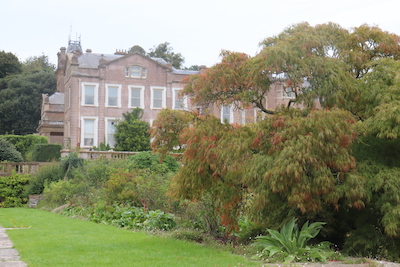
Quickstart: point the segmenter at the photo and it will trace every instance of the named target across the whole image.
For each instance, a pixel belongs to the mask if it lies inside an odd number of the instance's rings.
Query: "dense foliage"
[[[4,161],[17,162],[21,162],[23,159],[21,154],[15,147],[15,146],[4,138],[0,137],[0,162]]]
[[[290,26],[277,36],[267,38],[261,43],[262,49],[259,54],[252,58],[242,53],[224,51],[222,61],[204,73],[190,77],[184,91],[198,105],[223,105],[230,104],[237,108],[254,107],[269,115],[264,120],[248,125],[234,125],[224,124],[217,118],[192,114],[196,117],[187,122],[176,116],[166,116],[161,112],[152,130],[153,149],[162,153],[173,150],[178,144],[185,149],[182,158],[182,167],[172,179],[170,194],[177,199],[199,201],[211,196],[215,212],[228,233],[238,231],[241,218],[248,220],[256,227],[279,229],[289,218],[296,217],[303,223],[307,220],[325,222],[326,226],[317,238],[327,240],[352,254],[399,260],[400,219],[398,210],[400,206],[398,169],[399,108],[399,72],[399,36],[386,32],[375,26],[363,25],[348,30],[332,23],[310,26],[307,22]],[[295,96],[286,107],[275,110],[267,110],[265,99],[272,84],[280,85],[284,90],[290,89]],[[183,125],[178,131],[172,131],[174,125]]]
[[[42,94],[51,94],[55,92],[56,86],[56,79],[53,71],[38,71],[40,72],[28,73],[23,73],[8,79],[6,88],[0,91],[0,134],[12,133],[20,135],[29,134],[36,132],[37,124],[40,119],[40,114]]]
[[[47,56],[32,57],[21,64],[13,54],[3,52],[0,52],[0,134],[16,134],[21,135],[30,134],[36,132],[37,124],[40,119],[40,114],[42,94],[51,94],[55,92],[56,88],[56,76],[54,70],[54,66],[49,63]]]
[[[9,52],[5,52],[4,50],[0,52],[0,79],[2,79],[10,75],[17,74],[21,72],[22,66],[17,57],[13,54]],[[0,90],[3,89],[2,85],[1,87],[0,85]]]
[[[184,57],[180,54],[182,53],[177,53],[173,52],[173,49],[168,42],[164,42],[150,49],[148,56],[152,57],[161,58],[165,60],[166,62],[171,63],[174,68],[180,69],[184,61]]]
[[[124,120],[118,122],[116,126],[116,131],[114,135],[116,142],[115,149],[119,151],[146,151],[150,150],[150,135],[148,132],[150,127],[148,123],[141,120],[143,114],[143,110],[139,108],[135,108],[132,112],[123,114]]]
[[[170,230],[177,226],[176,225],[173,214],[164,213],[163,211],[157,210],[146,211],[145,209],[133,206],[113,205],[112,206],[106,205],[96,205],[96,206],[83,209],[80,207],[70,206],[63,211],[62,214],[67,216],[74,217],[87,218],[88,220],[93,222],[111,225],[127,229],[144,230]]]
[[[36,144],[48,144],[48,138],[43,136],[35,135],[4,135],[3,138],[4,138],[15,146],[16,149],[20,152],[24,159],[24,161],[28,161],[29,154],[32,152]]]
[[[17,174],[14,172],[9,176],[0,176],[0,208],[15,207],[19,207],[27,203],[28,198],[24,194],[27,185],[30,179],[30,175],[25,174],[23,175]]]
[[[137,45],[132,46],[128,51],[129,54],[137,53],[149,56],[150,57],[160,58],[171,64],[174,68],[179,69],[181,68],[184,61],[184,57],[180,54],[182,53],[177,53],[173,52],[173,49],[168,42],[165,42],[153,47],[149,49],[149,52],[146,52],[141,46]]]

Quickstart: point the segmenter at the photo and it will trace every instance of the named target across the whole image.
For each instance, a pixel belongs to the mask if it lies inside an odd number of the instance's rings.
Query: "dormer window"
[[[147,69],[143,67],[136,65],[128,67],[125,68],[125,77],[140,78],[146,78],[147,74]]]

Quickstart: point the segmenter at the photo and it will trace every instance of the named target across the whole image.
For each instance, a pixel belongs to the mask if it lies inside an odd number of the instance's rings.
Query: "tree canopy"
[[[40,56],[34,56],[30,57],[24,61],[22,66],[23,72],[27,73],[38,72],[43,70],[46,71],[55,71],[55,66],[48,61],[48,57],[44,55]]]
[[[38,57],[32,57],[28,59],[23,63],[13,63],[19,67],[14,68],[16,72],[8,75],[0,80],[0,134],[10,133],[21,135],[35,133],[40,118],[42,94],[53,94],[56,90],[56,77],[54,71],[54,66],[49,63],[47,57],[43,55]],[[4,65],[4,57],[0,57],[0,65]],[[15,62],[16,57],[8,55],[8,58],[12,58]],[[6,63],[10,59],[5,59]]]
[[[177,53],[173,52],[173,49],[168,42],[166,42],[159,44],[159,45],[149,49],[149,51],[148,56],[153,57],[161,58],[168,62],[172,64],[172,66],[178,69],[180,69],[184,61],[184,57],[180,54],[182,53]]]
[[[13,74],[17,74],[21,72],[22,66],[17,57],[13,54],[9,52],[8,53],[4,51],[0,51],[0,79]]]
[[[292,88],[297,97],[289,103],[301,103],[307,107],[314,107],[316,98],[324,108],[340,107],[349,111],[360,118],[365,119],[365,104],[364,97],[370,97],[365,91],[365,76],[371,76],[375,69],[377,63],[384,59],[395,62],[399,57],[399,39],[397,35],[386,32],[375,26],[362,25],[349,30],[343,28],[336,24],[332,23],[311,26],[307,23],[301,23],[290,26],[277,36],[269,37],[261,42],[262,49],[260,53],[252,58],[245,54],[226,51],[222,51],[222,61],[209,69],[204,73],[190,77],[184,92],[192,97],[193,101],[200,104],[233,104],[237,107],[245,107],[249,104],[268,114],[273,113],[265,107],[265,98],[273,83],[280,83]]]
[[[151,48],[150,48],[148,52],[145,51],[141,46],[137,45],[132,46],[128,51],[129,54],[138,53],[151,57],[159,58],[164,59],[167,63],[171,63],[173,67],[177,69],[181,69],[184,62],[184,57],[180,54],[182,53],[175,53],[169,42],[165,42]],[[198,66],[191,66],[190,69],[197,70],[198,70]]]
[[[219,118],[191,113],[193,117],[186,121],[172,111],[160,113],[152,130],[153,150],[164,153],[179,144],[183,148],[182,167],[172,179],[171,196],[200,201],[206,196],[212,196],[215,208],[228,232],[238,228],[238,218],[243,216],[264,227],[277,228],[294,215],[302,221],[326,221],[326,228],[320,235],[350,252],[357,252],[365,256],[373,254],[398,259],[400,236],[399,162],[400,132],[399,36],[382,30],[375,26],[363,25],[347,30],[333,23],[310,26],[307,22],[290,26],[278,35],[266,38],[261,44],[262,49],[258,55],[251,57],[242,53],[223,51],[221,62],[202,73],[190,77],[183,92],[191,97],[193,102],[202,105],[215,104],[220,105],[231,104],[238,108],[255,107],[268,114],[262,121],[245,125],[222,123]],[[287,107],[272,111],[266,108],[265,99],[273,84],[281,84],[293,89],[295,97]],[[293,108],[292,102],[302,103],[303,110]],[[317,102],[322,108],[315,109]]]

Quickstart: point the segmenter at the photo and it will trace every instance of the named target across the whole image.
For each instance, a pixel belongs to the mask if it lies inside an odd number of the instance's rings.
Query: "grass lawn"
[[[233,255],[228,252],[210,248],[197,244],[161,237],[149,235],[143,232],[134,232],[110,226],[97,224],[90,222],[67,218],[60,215],[35,209],[19,208],[0,208],[0,226],[7,228],[17,227],[25,229],[15,229],[6,231],[9,237],[14,243],[14,247],[19,251],[22,260],[26,262],[30,267],[36,267],[49,266],[53,267],[66,266],[70,267],[107,266],[116,266],[120,267],[129,266],[160,266],[164,267],[169,266],[261,266],[261,263],[251,262],[240,256]]]

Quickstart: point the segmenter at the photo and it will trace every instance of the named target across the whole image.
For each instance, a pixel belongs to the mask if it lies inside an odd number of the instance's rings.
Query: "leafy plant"
[[[73,152],[74,153],[71,153],[67,156],[61,159],[61,163],[60,165],[63,171],[65,179],[66,177],[70,178],[70,170],[83,166],[84,162],[84,159],[78,157],[77,153]]]
[[[116,127],[116,131],[114,135],[116,143],[115,150],[120,151],[146,151],[150,150],[150,137],[149,130],[150,128],[149,123],[142,121],[141,118],[143,114],[143,109],[137,108],[128,113],[123,113],[124,121],[119,121]]]
[[[58,180],[60,181],[50,183],[47,187],[46,185],[43,193],[44,199],[43,203],[51,203],[54,205],[59,206],[67,203],[71,200],[77,195],[81,195],[85,190],[84,185],[76,183],[72,180]]]
[[[161,174],[165,174],[169,172],[175,172],[180,168],[179,164],[176,159],[169,155],[168,155],[161,159],[160,156],[149,151],[143,151],[128,158],[130,162],[129,167],[132,169],[138,168],[139,169],[148,169],[156,172]]]
[[[28,195],[41,194],[43,191],[46,183],[54,182],[59,180],[63,178],[63,174],[61,169],[59,165],[57,164],[52,164],[48,166],[43,166],[31,179],[28,186],[25,194]]]
[[[23,205],[23,204],[27,202],[27,197],[26,199],[23,195],[24,190],[25,192],[25,188],[29,181],[30,175],[26,174],[22,175],[13,172],[11,176],[0,177],[0,208],[9,207],[19,207]]]
[[[136,169],[131,171],[127,170],[119,169],[110,174],[110,179],[104,184],[105,199],[110,203],[116,202],[122,204],[130,203],[131,204],[138,207],[143,206],[149,209],[160,209],[165,210],[169,204],[166,193],[169,183],[169,177],[150,171],[147,169]]]
[[[15,146],[9,142],[5,139],[4,138],[0,138],[0,162],[3,161],[20,162],[23,160],[22,156],[20,152],[16,150]]]
[[[285,262],[302,261],[319,261],[326,262],[328,255],[333,253],[328,251],[328,249],[331,244],[328,242],[322,242],[315,246],[308,246],[307,242],[311,239],[317,236],[325,223],[321,222],[315,222],[311,224],[307,221],[300,230],[296,222],[298,220],[293,218],[293,219],[283,226],[280,232],[272,229],[267,229],[269,236],[258,236],[256,244],[257,245],[263,248],[262,255],[271,258],[277,257],[284,260]]]
[[[152,210],[148,211],[143,208],[133,207],[134,206],[114,205],[107,205],[104,203],[99,203],[93,206],[84,208],[73,205],[69,206],[63,210],[62,214],[71,217],[85,218],[88,220],[98,223],[106,224],[128,229],[152,230],[156,229],[163,230],[170,230],[176,227],[176,223],[174,219],[174,215],[169,213],[165,213],[159,210]]]

